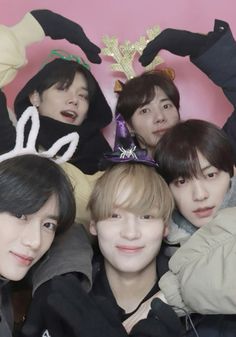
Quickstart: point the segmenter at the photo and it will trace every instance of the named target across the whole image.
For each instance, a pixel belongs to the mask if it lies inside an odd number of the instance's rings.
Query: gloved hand
[[[58,317],[53,310],[51,311],[47,304],[48,297],[51,292],[51,282],[53,281],[48,281],[39,287],[36,291],[32,300],[23,326],[21,330],[20,337],[36,337],[43,336],[44,331],[46,330],[50,331],[51,337],[64,337],[66,336],[64,328],[61,322]]]
[[[93,63],[101,63],[101,59],[99,55],[98,55],[101,51],[99,47],[92,43],[87,37],[85,33],[80,25],[58,14],[46,9],[40,10],[34,10],[30,12],[39,23],[44,31],[45,35],[50,37],[53,39],[65,39],[74,44],[78,45],[84,52],[89,60]]]
[[[31,308],[22,331],[22,337],[39,337],[46,329],[51,337],[63,337],[67,336],[74,337],[126,337],[128,336],[120,321],[110,312],[104,314],[104,310],[103,305],[99,306],[94,299],[83,290],[79,280],[75,274],[68,274],[56,277],[48,282],[50,286],[40,286],[39,291],[34,299],[35,304],[34,309]],[[41,315],[38,314],[40,310]]]
[[[163,302],[158,298],[154,298],[151,303],[151,310],[150,310],[147,318],[139,321],[133,328],[130,333],[130,336],[135,337],[180,337],[182,334],[183,327],[178,317],[171,307]]]
[[[158,36],[148,43],[142,54],[139,59],[140,62],[143,66],[147,66],[155,57],[161,49],[165,49],[174,54],[181,56],[185,56],[189,55],[192,57],[196,57],[206,49],[204,48],[209,48],[225,31],[228,26],[226,22],[219,20],[215,20],[215,27],[213,32],[210,32],[206,35],[205,35],[184,30],[180,30],[169,28],[162,31]]]
[[[189,31],[168,28],[163,31],[151,41],[148,43],[139,59],[140,62],[143,66],[147,66],[155,57],[161,49],[167,50],[176,55],[183,56],[189,55],[197,51],[204,43],[206,39],[206,36],[201,34],[189,32]]]

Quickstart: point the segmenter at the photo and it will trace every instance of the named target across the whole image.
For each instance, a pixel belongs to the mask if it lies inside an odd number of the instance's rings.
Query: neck
[[[156,261],[152,261],[145,269],[138,272],[121,272],[115,269],[105,260],[105,268],[109,284],[116,300],[119,306],[124,309],[127,314],[135,310],[141,302],[153,287],[157,280],[156,265]]]
[[[153,159],[154,159],[155,152],[155,148],[146,146],[147,145],[143,145],[142,143],[139,143],[140,148],[143,149],[147,150],[148,155]]]

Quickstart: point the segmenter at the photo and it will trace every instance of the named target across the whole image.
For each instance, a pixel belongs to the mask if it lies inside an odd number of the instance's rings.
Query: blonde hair
[[[154,168],[146,165],[134,163],[120,163],[122,164],[117,164],[108,169],[97,181],[91,194],[88,204],[88,208],[91,214],[92,220],[96,222],[109,218],[116,207],[121,208],[136,214],[148,214],[154,211],[157,218],[162,218],[166,222],[168,221],[173,210],[174,204],[171,193],[167,185],[160,175],[156,172]],[[123,196],[122,191],[127,188],[125,193]],[[123,197],[119,198],[121,194]]]

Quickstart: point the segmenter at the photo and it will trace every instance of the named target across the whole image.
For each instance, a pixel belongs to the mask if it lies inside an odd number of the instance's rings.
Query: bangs
[[[188,152],[186,148],[186,151],[181,151],[181,155],[177,155],[176,157],[171,157],[168,163],[168,167],[165,168],[165,175],[168,176],[168,183],[170,183],[175,180],[181,177],[185,179],[190,179],[194,177],[196,178],[202,175],[202,172],[201,167],[199,162],[198,153],[196,148],[188,148]],[[175,167],[175,170],[173,170],[173,167]]]
[[[156,87],[152,85],[148,85],[150,84],[148,82],[146,88],[143,92],[143,90],[142,88],[142,92],[139,93],[139,97],[140,97],[142,101],[138,106],[139,107],[141,107],[145,105],[150,103],[154,98],[156,93]]]
[[[158,218],[163,218],[166,222],[172,213],[173,205],[172,197],[168,188],[168,187],[164,181],[156,172],[154,168],[148,167],[142,164],[120,164],[118,169],[118,164],[115,169],[110,171],[105,179],[104,179],[104,174],[101,179],[106,180],[99,192],[95,187],[95,192],[92,197],[93,200],[90,204],[89,208],[95,221],[99,221],[109,218],[114,210],[117,208],[121,208],[132,213],[139,215],[151,214]],[[104,202],[95,202],[98,198]],[[112,176],[108,177],[111,172]]]

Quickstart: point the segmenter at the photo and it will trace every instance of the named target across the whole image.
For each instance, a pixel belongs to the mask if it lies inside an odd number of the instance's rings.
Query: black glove
[[[133,328],[130,333],[130,336],[135,337],[180,337],[182,334],[183,328],[181,323],[178,317],[170,306],[166,304],[156,297],[151,303],[151,310],[150,310],[147,318],[139,321]]]
[[[48,304],[49,312],[53,312],[59,322],[65,331],[65,336],[76,337],[127,337],[127,334],[119,319],[113,314],[112,310],[105,312],[104,306],[105,302],[100,305],[96,302],[95,298],[88,294],[82,289],[77,277],[72,274],[67,274],[67,275],[56,277],[51,281],[51,293],[48,297]],[[53,334],[49,326],[48,330],[51,336],[52,337],[59,336]],[[47,317],[47,312],[45,314]]]
[[[19,337],[41,337],[46,330],[50,331],[51,336],[62,337],[67,336],[62,323],[53,310],[50,309],[47,304],[48,297],[51,292],[51,282],[53,281],[48,281],[39,287],[36,291],[33,298],[20,334]]]
[[[195,57],[202,53],[206,49],[210,47],[225,31],[225,27],[229,25],[226,22],[218,20],[215,20],[215,28],[213,32],[209,32],[206,36],[198,33],[194,33],[189,31],[173,29],[169,28],[162,31],[158,36],[148,43],[142,54],[139,59],[140,63],[145,66],[152,62],[152,61],[161,49],[167,50],[174,54],[181,56],[185,56],[190,55],[191,57]]]
[[[44,31],[45,35],[50,37],[53,39],[65,39],[74,44],[78,45],[84,52],[89,60],[93,63],[101,63],[101,59],[99,55],[98,55],[101,51],[99,47],[92,43],[87,37],[85,33],[80,25],[60,15],[49,10],[34,10],[30,12],[39,23]]]

